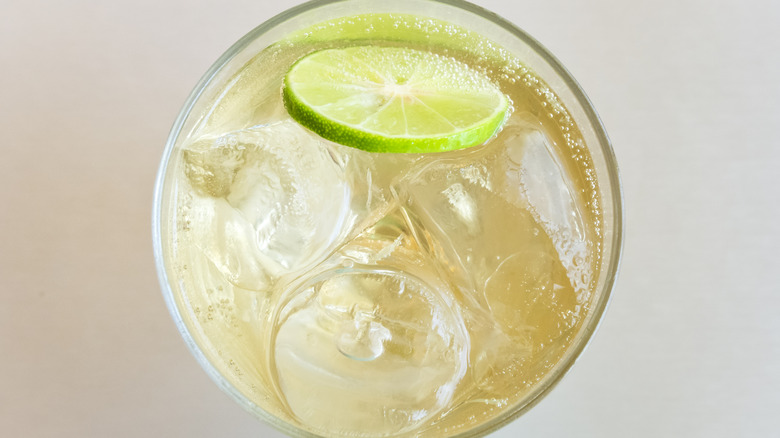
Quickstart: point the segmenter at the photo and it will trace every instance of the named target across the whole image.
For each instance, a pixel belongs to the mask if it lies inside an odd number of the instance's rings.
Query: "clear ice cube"
[[[579,230],[569,222],[578,220],[574,204],[549,202],[545,196],[567,196],[563,199],[571,199],[562,173],[554,165],[545,145],[542,133],[524,124],[506,126],[501,136],[488,147],[467,149],[424,164],[397,183],[395,188],[400,202],[418,231],[421,247],[426,248],[442,276],[448,280],[460,297],[472,340],[471,362],[475,364],[471,374],[478,387],[492,391],[501,390],[500,379],[508,379],[507,373],[530,354],[536,354],[572,327],[576,320],[569,310],[577,305],[577,296],[558,255],[558,246],[554,234],[563,229]]]
[[[312,275],[303,284],[289,289],[277,319],[280,328],[272,343],[280,391],[292,412],[303,422],[346,436],[357,435],[385,436],[402,433],[434,418],[450,403],[468,365],[469,343],[466,327],[451,293],[417,244],[400,208],[394,208],[388,214],[347,242],[335,252],[326,270]],[[311,391],[316,391],[338,403],[324,406]],[[347,418],[339,414],[345,409],[353,413]]]
[[[205,197],[197,202],[211,202],[213,206],[207,209],[190,209],[203,216],[190,221],[197,235],[194,239],[230,281],[240,287],[255,290],[263,289],[275,278],[293,269],[307,266],[322,257],[349,226],[350,191],[343,168],[335,161],[321,139],[290,120],[233,132],[214,139],[200,139],[184,150],[185,173],[196,192]]]
[[[518,196],[514,202],[527,205],[530,211],[552,239],[559,257],[566,269],[571,282],[578,294],[584,294],[589,290],[591,274],[589,266],[589,258],[590,250],[581,212],[583,207],[578,205],[569,183],[571,179],[555,154],[549,138],[531,124],[515,126],[511,128],[515,143],[521,146],[507,148],[507,157],[511,163],[511,181],[521,189],[510,193]],[[581,295],[580,300],[585,301],[585,297]]]

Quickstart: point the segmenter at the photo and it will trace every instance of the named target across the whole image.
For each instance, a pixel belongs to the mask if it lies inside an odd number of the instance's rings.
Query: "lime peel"
[[[465,148],[483,143],[499,130],[509,111],[509,100],[486,76],[451,58],[423,51],[405,48],[372,46],[355,46],[314,52],[297,61],[285,76],[283,92],[284,105],[291,117],[320,136],[337,143],[373,152],[415,153],[438,152]]]

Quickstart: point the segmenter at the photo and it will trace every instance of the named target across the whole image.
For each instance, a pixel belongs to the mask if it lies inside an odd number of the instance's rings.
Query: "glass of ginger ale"
[[[585,94],[558,61],[530,36],[496,15],[461,0],[318,0],[290,9],[251,31],[216,61],[186,101],[167,142],[155,192],[154,241],[158,271],[168,307],[189,348],[213,380],[243,407],[288,435],[310,437],[482,436],[511,421],[539,401],[561,378],[582,351],[602,317],[615,279],[621,248],[621,196],[616,164],[606,133]]]

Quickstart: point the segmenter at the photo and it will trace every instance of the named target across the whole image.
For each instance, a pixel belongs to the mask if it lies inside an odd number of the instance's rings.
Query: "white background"
[[[477,3],[509,19],[537,38],[569,68],[593,101],[613,141],[623,177],[627,228],[623,265],[610,309],[592,344],[556,389],[533,410],[493,436],[499,437],[776,437],[780,428],[780,283],[778,279],[780,236],[780,2],[772,0],[547,1],[481,0]],[[296,3],[292,1],[79,0],[69,1],[1,0],[0,11],[0,435],[11,437],[274,437],[279,435],[240,409],[209,380],[186,349],[163,304],[152,259],[150,215],[154,179],[168,131],[188,93],[213,61],[246,31]]]

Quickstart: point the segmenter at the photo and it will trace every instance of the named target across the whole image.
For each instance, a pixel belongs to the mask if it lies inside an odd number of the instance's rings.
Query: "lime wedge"
[[[499,130],[507,115],[510,101],[486,76],[451,58],[418,50],[393,47],[357,46],[345,48],[321,50],[307,55],[295,63],[285,77],[283,95],[285,106],[292,118],[322,137],[337,143],[373,152],[420,153],[454,150],[484,143]]]

